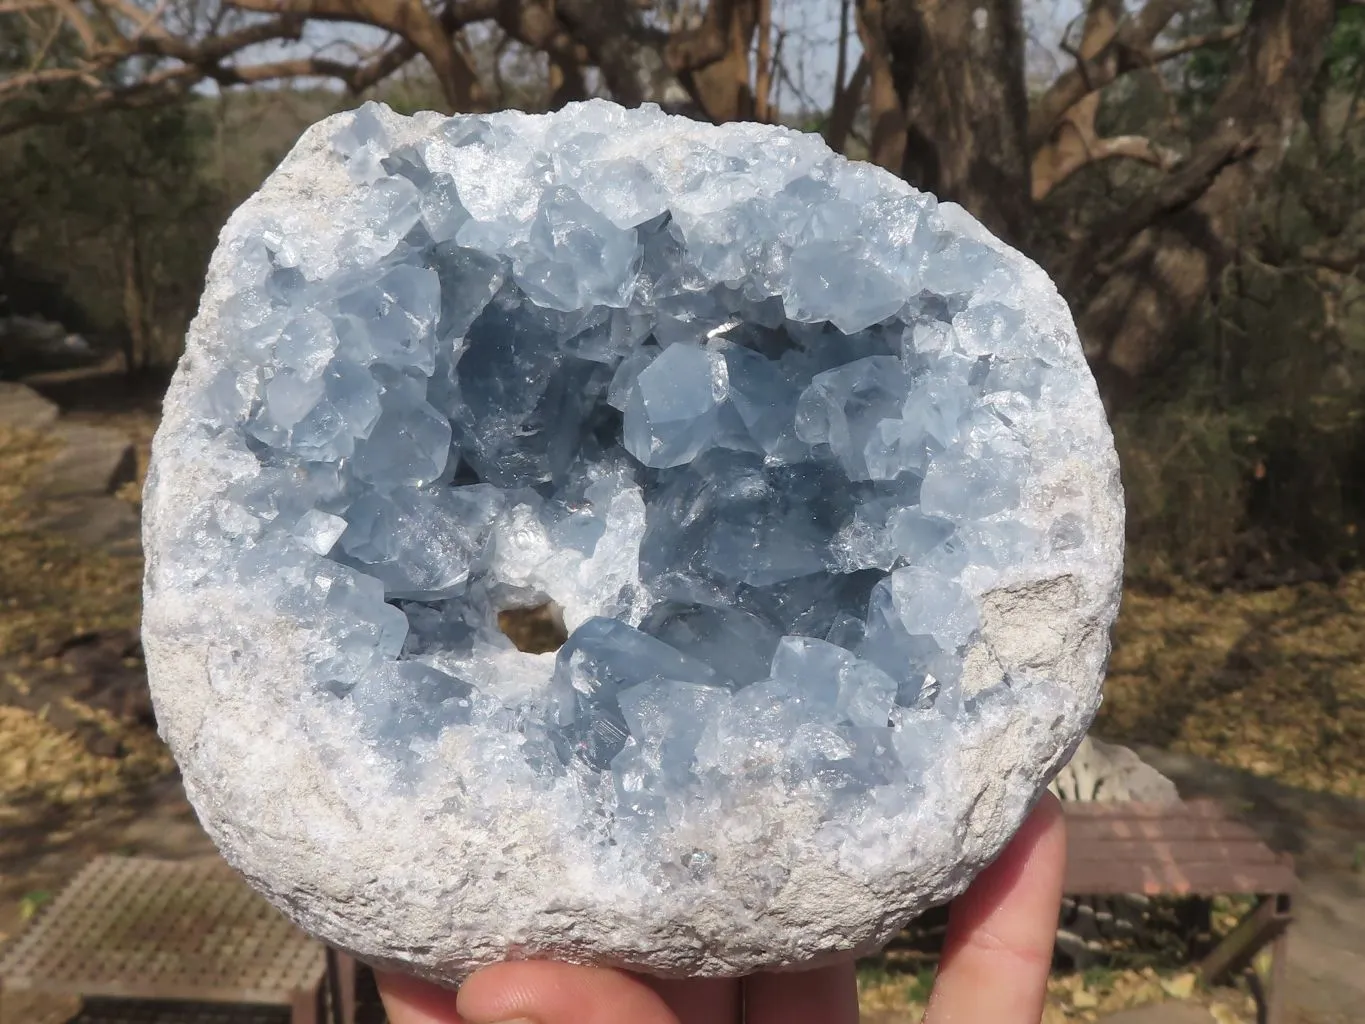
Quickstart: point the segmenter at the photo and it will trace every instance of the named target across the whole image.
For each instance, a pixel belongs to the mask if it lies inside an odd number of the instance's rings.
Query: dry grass
[[[38,472],[44,464],[55,452],[55,446],[40,433],[0,426],[0,509],[4,510],[7,519],[11,514],[23,511],[19,499],[32,484]]]
[[[101,757],[89,752],[79,740],[49,724],[41,713],[0,705],[0,736],[4,737],[0,765],[0,829],[9,815],[21,813],[20,809],[37,802],[53,808],[67,807],[118,795],[127,786],[168,772],[174,767],[168,751],[155,735],[146,730],[125,726],[94,710],[73,704],[82,715],[97,719],[105,733],[119,739],[124,755],[117,758]]]

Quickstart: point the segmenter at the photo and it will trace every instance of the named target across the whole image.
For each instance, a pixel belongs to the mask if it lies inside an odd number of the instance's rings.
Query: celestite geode
[[[146,651],[158,716],[201,818],[230,861],[307,929],[366,958],[448,981],[505,956],[553,956],[672,973],[736,974],[872,949],[928,905],[953,897],[1001,847],[1091,721],[1121,579],[1121,503],[1113,445],[1067,309],[1044,273],[970,218],[880,170],[832,155],[817,137],[753,123],[715,127],[595,100],[546,116],[401,117],[374,103],[317,124],[225,228],[157,437],[146,498]],[[498,628],[499,611],[554,602],[569,634],[558,653],[523,653]]]

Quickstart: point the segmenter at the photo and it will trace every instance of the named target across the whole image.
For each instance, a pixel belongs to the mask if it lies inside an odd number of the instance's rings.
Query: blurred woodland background
[[[205,847],[155,733],[137,638],[140,586],[137,511],[149,439],[221,225],[316,119],[374,97],[406,111],[546,110],[596,95],[721,122],[749,118],[821,133],[836,151],[875,163],[965,208],[1050,270],[1071,305],[1116,431],[1129,503],[1128,584],[1098,734],[1182,759],[1189,779],[1226,779],[1238,805],[1261,808],[1307,879],[1328,879],[1321,944],[1304,928],[1298,1000],[1322,999],[1336,1007],[1294,1021],[1358,1022],[1365,930],[1347,936],[1331,923],[1365,916],[1365,517],[1365,0],[0,0],[0,940],[90,853],[118,848],[180,857]],[[1082,1019],[1134,1000],[1201,996],[1181,967],[1144,960],[1140,973],[1055,976],[1048,1021]],[[1254,1020],[1244,995],[1230,994],[1221,1021]],[[901,976],[883,986],[896,1006],[919,999]],[[877,1006],[877,979],[865,986],[865,1008]],[[1338,964],[1331,986],[1312,969]]]
[[[543,110],[598,94],[718,121],[753,118],[821,133],[835,150],[876,163],[968,209],[1051,271],[1071,305],[1117,432],[1129,500],[1129,587],[1101,728],[1115,738],[1174,745],[1339,792],[1365,793],[1365,662],[1357,621],[1365,599],[1365,0],[0,0],[0,376],[13,378],[93,360],[105,369],[97,385],[53,378],[41,386],[70,416],[104,416],[145,448],[220,226],[314,120],[374,97],[405,111]],[[95,564],[75,550],[44,577],[16,538],[0,557],[8,613],[0,616],[0,654],[43,651],[73,629],[72,602],[101,588],[56,586]],[[86,620],[136,622],[136,573],[122,567]]]
[[[1113,417],[1128,475],[1133,576],[1189,578],[1225,587],[1336,577],[1360,563],[1365,502],[1365,283],[1365,5],[1344,0],[419,0],[0,0],[0,316],[47,320],[121,355],[130,374],[163,372],[175,359],[219,225],[315,119],[373,96],[404,110],[548,109],[595,94],[720,121],[755,118],[822,133],[834,149],[875,162],[966,208],[1052,271],[1071,303]]]

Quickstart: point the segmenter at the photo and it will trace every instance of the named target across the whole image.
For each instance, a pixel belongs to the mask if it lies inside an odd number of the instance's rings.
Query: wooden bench
[[[139,858],[101,857],[86,865],[0,957],[0,1001],[8,991],[143,1003],[217,1004],[221,1006],[276,1007],[288,1012],[290,1024],[324,1024],[330,1004],[333,1020],[355,1021],[355,963],[302,933],[222,862],[180,863]]]
[[[1198,967],[1201,979],[1209,985],[1247,971],[1262,948],[1271,945],[1269,992],[1254,971],[1249,973],[1261,1020],[1273,1024],[1282,1022],[1287,933],[1296,883],[1291,856],[1270,850],[1250,828],[1229,818],[1215,802],[1202,800],[1165,804],[1069,801],[1063,803],[1068,830],[1068,864],[1064,887],[1067,895],[1090,896],[1125,894],[1184,896],[1251,895],[1257,899],[1252,910],[1206,955]]]

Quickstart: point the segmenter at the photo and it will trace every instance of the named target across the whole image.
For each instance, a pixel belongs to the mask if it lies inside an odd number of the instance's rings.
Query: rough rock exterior
[[[925,907],[953,898],[1000,849],[1084,734],[1096,708],[1121,576],[1122,505],[1113,445],[1067,309],[1044,273],[957,209],[785,128],[709,125],[593,102],[547,116],[401,117],[374,105],[317,124],[225,228],[154,447],[145,505],[145,646],[159,721],[204,824],[229,860],[303,927],[365,959],[447,981],[507,956],[550,956],[672,974],[735,975],[872,951]],[[571,634],[558,654],[521,653],[496,630],[498,611],[552,600]]]
[[[1058,773],[1049,785],[1050,790],[1064,801],[1172,803],[1180,800],[1176,784],[1129,748],[1087,736],[1078,746],[1070,760]]]

